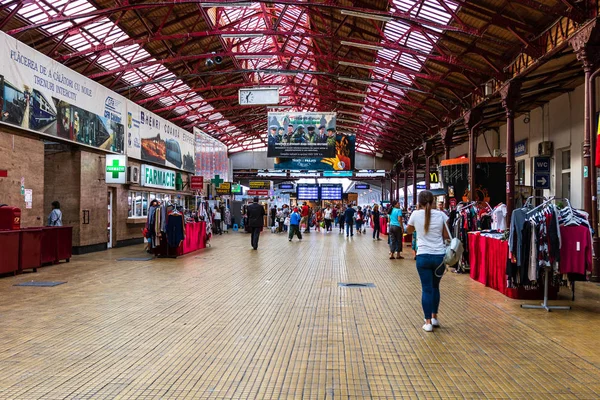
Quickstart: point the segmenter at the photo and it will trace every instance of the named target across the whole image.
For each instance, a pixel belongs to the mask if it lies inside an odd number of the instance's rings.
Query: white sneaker
[[[424,331],[428,332],[432,332],[433,330],[433,325],[431,324],[424,324],[423,327],[422,327]]]
[[[433,327],[438,328],[440,327],[439,321],[435,318],[432,318],[431,320]]]

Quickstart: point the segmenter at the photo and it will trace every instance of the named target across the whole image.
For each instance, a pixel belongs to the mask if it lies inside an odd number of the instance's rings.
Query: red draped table
[[[388,221],[387,217],[380,217],[380,233],[384,235],[387,235],[388,233],[387,224],[388,226]]]
[[[184,240],[178,249],[177,254],[180,255],[186,254],[206,247],[207,236],[206,229],[206,222],[203,221],[199,222],[186,223],[185,227],[186,231],[186,235]]]
[[[539,289],[529,290],[522,288],[507,288],[506,266],[508,257],[508,242],[491,237],[483,236],[478,232],[470,232],[468,241],[469,253],[470,274],[471,278],[483,284],[500,292],[506,296],[515,299],[532,300],[543,299],[543,285]],[[556,299],[557,295],[557,288],[549,287],[549,299]]]

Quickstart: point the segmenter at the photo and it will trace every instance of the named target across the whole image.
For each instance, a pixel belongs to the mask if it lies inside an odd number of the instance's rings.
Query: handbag
[[[464,249],[462,242],[457,238],[453,238],[448,227],[444,221],[445,228],[450,238],[449,244],[447,244],[445,253],[443,263],[451,267],[455,265],[459,262],[463,255]]]

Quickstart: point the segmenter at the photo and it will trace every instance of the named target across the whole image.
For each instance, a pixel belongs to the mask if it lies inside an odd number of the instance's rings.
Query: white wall
[[[528,138],[528,155],[517,157],[515,161],[526,160],[525,184],[532,187],[533,167],[533,159],[538,153],[538,144],[542,141],[552,141],[554,145],[554,153],[552,159],[551,190],[544,190],[544,196],[556,195],[561,196],[561,162],[562,150],[571,149],[571,202],[573,206],[579,208],[583,208],[583,191],[582,187],[583,173],[582,151],[584,131],[584,88],[582,84],[572,92],[564,94],[541,107],[532,110],[529,117],[531,121],[527,124],[523,121],[527,115],[523,115],[515,120],[515,142]],[[478,140],[477,153],[479,157],[491,156],[481,135]],[[507,153],[506,142],[506,124],[500,128],[500,148],[503,154]],[[491,151],[497,146],[497,134],[492,130],[485,133]],[[468,142],[451,150],[451,157],[457,157],[468,152]]]

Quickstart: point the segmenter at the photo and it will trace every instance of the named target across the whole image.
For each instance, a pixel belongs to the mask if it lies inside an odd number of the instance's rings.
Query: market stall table
[[[527,290],[524,288],[507,288],[506,266],[508,258],[508,242],[492,237],[483,236],[478,232],[469,232],[469,253],[470,277],[486,286],[496,290],[508,297],[515,299],[532,300],[543,299],[543,286],[536,289]],[[550,286],[549,299],[556,299],[558,288]]]
[[[186,235],[184,240],[178,249],[177,254],[179,255],[183,255],[206,247],[207,234],[206,231],[206,222],[202,221],[198,222],[187,223],[185,227],[186,231]]]

